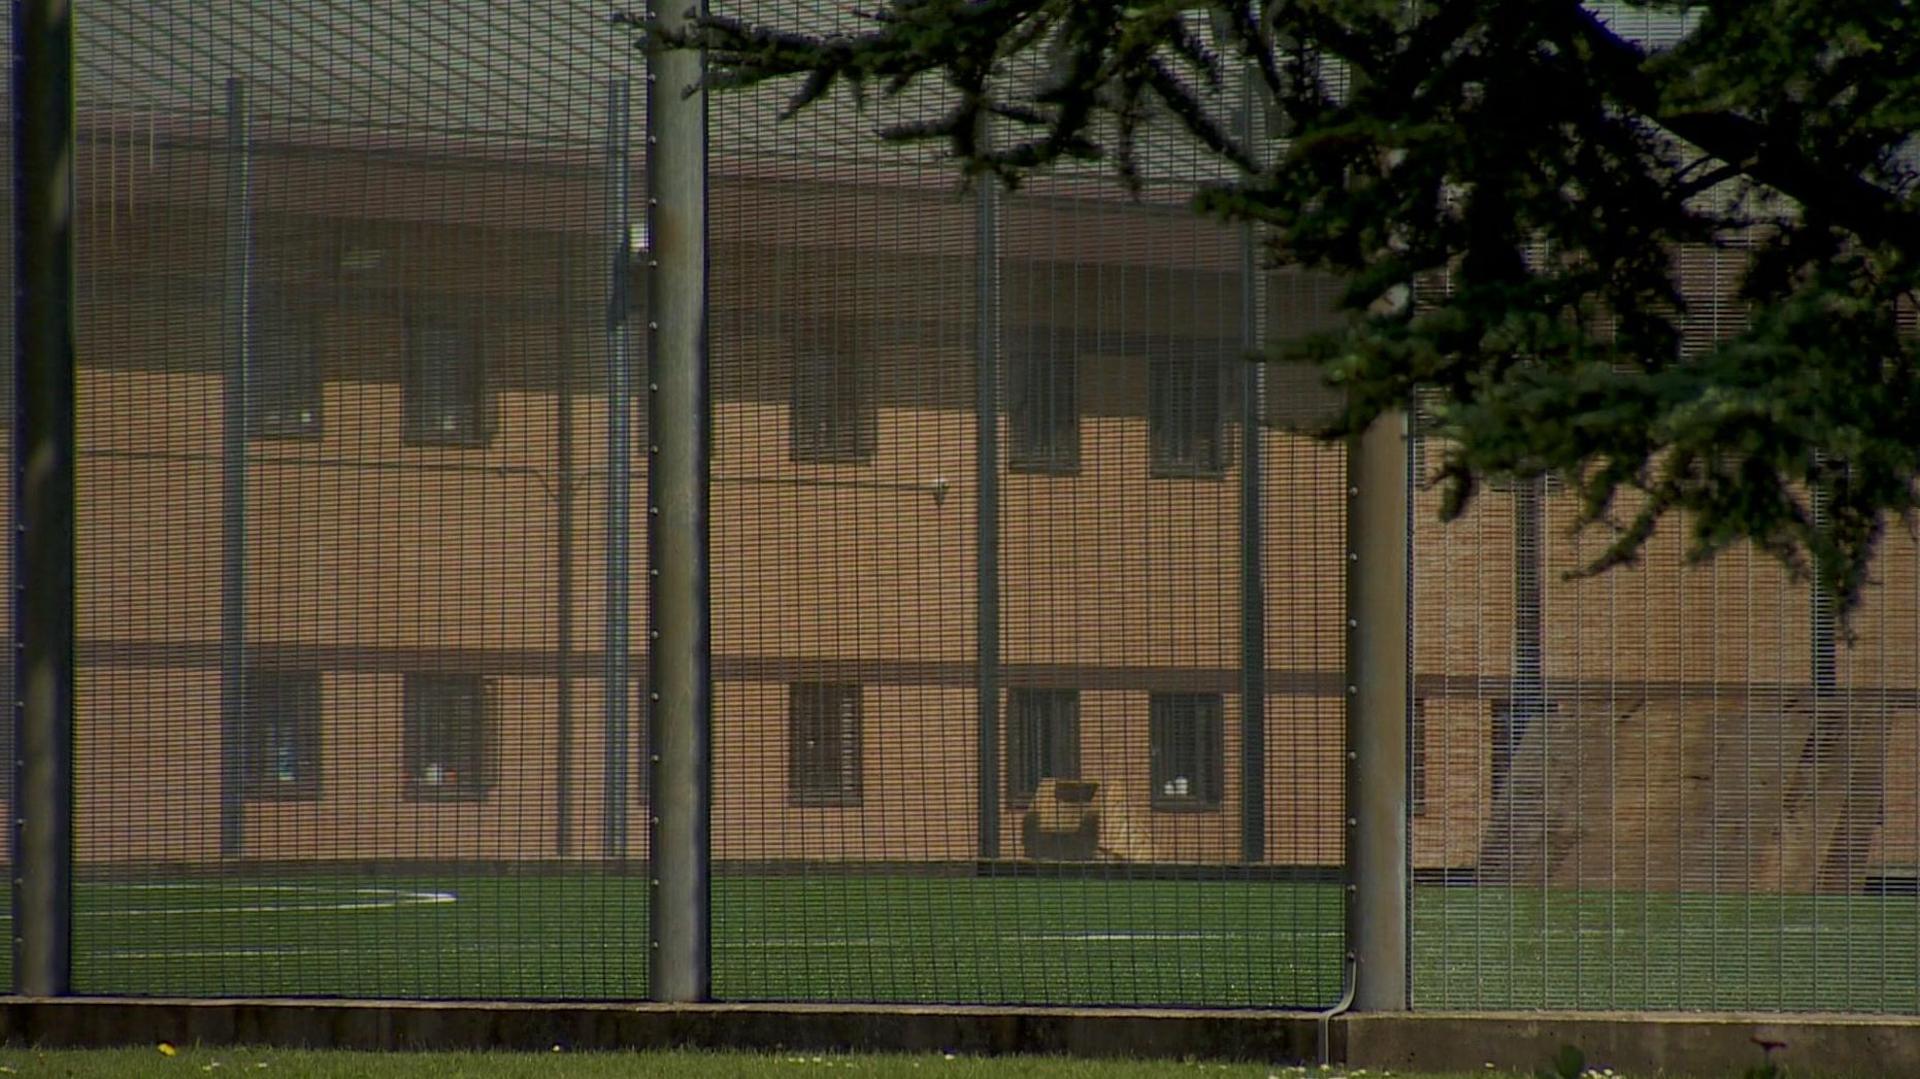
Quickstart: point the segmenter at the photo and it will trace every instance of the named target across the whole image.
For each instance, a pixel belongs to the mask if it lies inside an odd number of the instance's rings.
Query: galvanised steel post
[[[648,43],[648,268],[651,341],[649,515],[652,560],[650,718],[652,817],[650,934],[652,948],[651,989],[654,999],[669,1002],[699,1002],[711,996],[710,888],[711,613],[709,583],[709,474],[711,429],[708,350],[707,96],[698,87],[704,73],[705,54],[696,50],[662,48],[656,38]],[[664,32],[680,31],[705,13],[705,3],[656,0],[650,13]]]
[[[1263,455],[1265,363],[1243,362],[1241,393],[1242,460],[1240,502],[1241,718],[1241,858],[1248,864],[1264,861],[1266,854],[1266,660],[1263,501],[1264,466]],[[1257,228],[1250,222],[1241,226],[1241,347],[1250,356],[1264,347],[1263,281]],[[1255,146],[1257,101],[1252,70],[1243,70],[1239,127],[1243,146]]]
[[[1001,857],[999,730],[1001,686],[1000,651],[1001,640],[999,538],[1000,489],[998,444],[999,322],[998,191],[991,176],[980,179],[976,195],[976,641],[977,823],[979,858],[989,861]]]
[[[248,88],[242,79],[230,78],[226,85],[227,114],[223,321],[224,373],[222,427],[221,715],[223,736],[220,829],[222,855],[237,856],[243,852],[245,835],[244,794],[248,745],[245,728],[247,706],[246,623],[248,478],[247,473],[249,382],[251,371],[252,253],[251,150]]]
[[[1409,1007],[1409,904],[1408,735],[1410,703],[1410,544],[1411,450],[1408,414],[1397,412],[1385,414],[1350,444],[1348,534],[1349,556],[1348,593],[1349,617],[1348,679],[1350,759],[1348,763],[1349,865],[1353,892],[1349,906],[1349,942],[1355,965],[1354,1007],[1363,1011],[1399,1011]]]
[[[15,303],[14,545],[15,721],[12,912],[15,990],[30,996],[57,996],[71,989],[75,529],[73,36],[69,0],[14,0],[12,65]]]

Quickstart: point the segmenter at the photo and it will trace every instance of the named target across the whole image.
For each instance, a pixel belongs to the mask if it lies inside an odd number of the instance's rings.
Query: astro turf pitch
[[[1340,996],[1345,917],[1339,885],[1290,882],[835,874],[816,876],[717,876],[712,899],[714,996],[723,1000],[1323,1007]],[[74,925],[75,990],[84,993],[178,996],[308,996],[451,999],[638,999],[647,996],[646,885],[639,875],[526,873],[88,881],[77,886]],[[1448,1008],[1680,1008],[1920,1012],[1920,897],[1686,896],[1435,887],[1415,890],[1413,972],[1417,1005]]]

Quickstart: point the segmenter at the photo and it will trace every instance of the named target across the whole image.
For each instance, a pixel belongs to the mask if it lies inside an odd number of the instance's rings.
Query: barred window
[[[1149,366],[1149,429],[1152,473],[1161,476],[1218,476],[1226,465],[1223,370],[1218,354],[1206,351],[1152,357]]]
[[[1221,803],[1223,783],[1222,699],[1218,694],[1166,693],[1151,696],[1150,719],[1152,806],[1161,810],[1196,810],[1217,809]]]
[[[491,406],[479,328],[473,321],[416,314],[408,319],[405,368],[403,378],[403,418],[406,442],[418,445],[483,446],[491,436]]]
[[[490,784],[490,684],[477,674],[407,674],[404,691],[404,759],[406,798],[418,801],[484,799]]]
[[[229,747],[229,752],[237,752],[242,797],[251,800],[315,800],[321,796],[321,682],[319,672],[257,669],[248,672],[238,745]]]
[[[314,438],[322,434],[322,397],[317,320],[313,312],[302,308],[283,292],[269,291],[257,297],[252,311],[247,374],[249,434],[254,437],[277,438]]]
[[[802,805],[859,805],[862,795],[862,690],[857,684],[807,682],[790,685],[790,789],[793,802]]]
[[[1080,468],[1080,432],[1076,358],[1072,354],[1050,350],[1043,341],[1030,348],[1017,350],[1008,357],[1007,379],[1010,440],[1010,469],[1020,472],[1072,474]]]
[[[872,459],[877,439],[877,415],[865,382],[866,373],[855,344],[835,334],[803,341],[796,348],[791,389],[791,458],[798,463],[861,463]]]
[[[1010,693],[1007,721],[1007,779],[1009,800],[1020,805],[1031,801],[1042,778],[1076,779],[1080,775],[1079,693],[1074,690],[1018,689]]]

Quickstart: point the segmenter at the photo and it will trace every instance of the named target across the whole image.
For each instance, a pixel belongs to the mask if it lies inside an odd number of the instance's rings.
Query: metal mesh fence
[[[1248,352],[1268,330],[1260,310],[1289,327],[1324,310],[1326,293],[1277,275],[1278,303],[1264,302],[1241,234],[1198,223],[1185,208],[1200,163],[1150,146],[1147,191],[1130,202],[1106,178],[1066,174],[1007,193],[958,190],[951,167],[927,152],[879,146],[873,128],[942,104],[928,97],[889,102],[859,117],[836,105],[775,126],[780,90],[713,100],[714,990],[720,998],[1305,1005],[1338,995],[1342,952],[1341,457],[1267,423]],[[752,14],[818,30],[839,16],[814,4],[763,4]]]
[[[77,6],[78,595],[74,988],[97,994],[640,998],[647,988],[647,655],[645,70],[625,33],[594,4],[113,2]],[[1197,221],[1185,204],[1212,165],[1149,137],[1137,199],[1090,171],[1062,170],[1020,191],[962,190],[936,152],[880,145],[872,129],[946,104],[929,95],[777,122],[782,87],[711,102],[712,981],[720,999],[1312,1006],[1337,997],[1345,951],[1345,456],[1291,431],[1328,407],[1310,373],[1242,362],[1248,352],[1326,324],[1331,283],[1259,266],[1252,236]],[[1920,545],[1895,530],[1854,621],[1770,562],[1740,550],[1696,567],[1665,528],[1636,567],[1576,578],[1596,539],[1570,539],[1571,496],[1548,481],[1488,491],[1462,521],[1439,525],[1432,491],[1413,506],[1411,785],[1414,998],[1420,1006],[1915,1010],[1920,996]],[[1698,348],[1739,320],[1731,259],[1681,250]],[[718,8],[819,31],[844,25],[844,9],[773,0]]]
[[[623,867],[644,852],[643,792],[631,783],[644,605],[618,589],[621,557],[643,568],[645,551],[606,524],[644,479],[632,435],[633,293],[621,283],[638,248],[638,132],[636,53],[597,5],[222,3],[78,4],[79,558],[74,986],[88,992],[474,997],[636,996],[645,993],[645,892]]]
[[[1436,492],[1419,497],[1414,519],[1413,930],[1416,1004],[1430,1008],[1498,1007],[1908,1011],[1919,1005],[1916,930],[1915,626],[1919,610],[1913,537],[1894,528],[1874,568],[1874,586],[1848,633],[1825,598],[1767,558],[1741,549],[1697,565],[1683,558],[1684,520],[1663,524],[1637,565],[1592,578],[1574,575],[1602,551],[1603,535],[1572,535],[1576,498],[1553,481],[1491,491],[1458,523],[1439,524]],[[1734,295],[1745,256],[1735,242],[1719,251],[1685,249],[1675,254],[1691,302],[1682,347],[1702,349],[1746,317]]]
[[[626,35],[594,5],[168,3],[78,6],[78,617],[74,989],[94,994],[635,998],[647,994],[646,592],[644,70]],[[1343,456],[1287,430],[1313,406],[1308,382],[1243,362],[1248,350],[1326,317],[1325,284],[1256,268],[1248,235],[1198,223],[1184,208],[1204,163],[1149,142],[1138,201],[1094,175],[1066,174],[1019,194],[959,191],[946,163],[873,143],[866,119],[829,109],[779,125],[770,94],[733,94],[712,102],[713,987],[720,998],[1307,1005],[1338,995],[1343,947]],[[824,30],[845,12],[769,2],[747,13]]]

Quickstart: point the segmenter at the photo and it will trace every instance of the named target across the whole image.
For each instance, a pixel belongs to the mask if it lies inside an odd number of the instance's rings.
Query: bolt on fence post
[[[15,308],[15,441],[13,446],[15,710],[12,924],[15,990],[30,996],[56,996],[71,990],[75,517],[73,36],[68,0],[28,0],[14,4],[12,57]]]
[[[1348,764],[1349,866],[1353,891],[1349,905],[1349,943],[1356,965],[1354,1007],[1363,1011],[1399,1011],[1410,1007],[1409,940],[1408,718],[1410,706],[1410,553],[1411,449],[1408,413],[1386,413],[1349,445],[1348,572],[1349,639],[1348,656],[1349,744],[1353,755]]]
[[[710,838],[711,632],[709,578],[709,479],[710,411],[708,357],[707,96],[698,86],[704,73],[704,54],[698,50],[662,48],[659,33],[648,34],[647,57],[649,300],[651,342],[649,512],[650,548],[657,574],[650,575],[651,627],[659,633],[649,651],[651,669],[649,703],[652,816],[650,880],[651,995],[661,1002],[694,1002],[711,997],[710,926]],[[669,33],[686,29],[706,11],[704,2],[686,9],[676,0],[660,0],[657,29]]]

